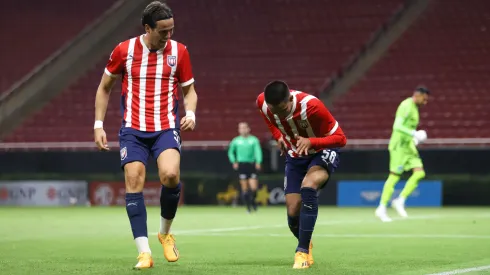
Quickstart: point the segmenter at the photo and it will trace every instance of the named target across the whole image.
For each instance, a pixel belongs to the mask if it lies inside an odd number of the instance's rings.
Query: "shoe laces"
[[[139,254],[137,258],[138,260],[142,260],[140,259],[145,258],[145,255],[148,254],[143,252]]]
[[[169,245],[173,245],[175,244],[175,240],[173,236],[174,235],[169,234],[165,237],[164,242],[165,244]]]

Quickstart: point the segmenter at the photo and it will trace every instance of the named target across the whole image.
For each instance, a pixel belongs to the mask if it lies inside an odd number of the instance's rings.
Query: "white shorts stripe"
[[[133,96],[132,85],[132,62],[133,58],[136,39],[137,38],[132,38],[131,40],[130,38],[128,49],[126,62],[127,82],[127,91],[125,109],[126,107],[126,117],[123,118],[126,122],[125,126],[127,127],[131,127],[132,125],[132,100]]]
[[[169,122],[169,128],[175,128],[175,118],[173,112],[173,88],[175,81],[174,76],[176,72],[178,64],[178,62],[177,61],[175,65],[171,67],[171,71],[169,76],[168,95],[168,114],[167,114]],[[174,55],[176,60],[178,60],[178,45],[176,41],[170,39],[171,43],[171,54],[173,57]]]
[[[157,63],[156,67],[155,84],[154,105],[154,117],[155,131],[161,131],[162,129],[161,120],[160,115],[161,117],[161,94],[163,70],[163,54],[160,50],[157,53]]]

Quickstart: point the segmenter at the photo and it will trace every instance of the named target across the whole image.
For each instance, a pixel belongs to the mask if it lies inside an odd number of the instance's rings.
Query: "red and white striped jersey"
[[[282,137],[288,148],[288,154],[292,157],[300,157],[297,153],[296,146],[297,139],[293,138],[297,135],[305,138],[309,138],[312,145],[309,154],[315,153],[327,148],[337,148],[345,146],[346,142],[346,138],[338,123],[320,100],[314,96],[300,91],[290,90],[293,97],[292,108],[289,115],[285,118],[280,118],[276,115],[272,113],[265,102],[264,93],[259,94],[256,102],[259,110],[273,135],[274,139],[278,140]]]
[[[144,34],[120,43],[113,51],[104,72],[111,77],[122,75],[122,89],[123,127],[129,127],[141,131],[152,132],[175,128],[179,128],[178,115],[178,84],[185,86],[192,85],[194,81],[189,54],[186,46],[173,40],[168,40],[166,46],[162,49],[157,51],[149,50],[143,40]]]

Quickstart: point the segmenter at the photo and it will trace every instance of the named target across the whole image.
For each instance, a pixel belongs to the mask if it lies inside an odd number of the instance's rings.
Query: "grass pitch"
[[[79,207],[57,208],[0,208],[0,275],[51,274],[134,274],[139,272],[147,274],[235,274],[282,274],[384,274],[421,275],[464,269],[451,274],[490,274],[490,208],[472,208],[408,209],[410,219],[397,219],[391,223],[382,223],[374,218],[374,209],[321,207],[313,239],[315,263],[309,270],[292,270],[296,242],[287,227],[284,207],[261,208],[257,214],[247,215],[243,208],[205,207],[184,206],[179,209],[173,228],[182,259],[175,263],[169,263],[164,260],[161,247],[156,237],[159,226],[159,208],[148,208],[148,223],[150,243],[156,266],[151,270],[133,271],[137,254],[124,208],[89,208]]]

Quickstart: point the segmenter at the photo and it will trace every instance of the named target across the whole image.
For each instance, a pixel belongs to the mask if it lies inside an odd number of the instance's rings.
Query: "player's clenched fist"
[[[297,153],[300,155],[308,155],[308,152],[311,147],[311,141],[307,138],[302,137],[297,135],[295,135],[295,139],[297,140],[296,145],[297,149]]]
[[[94,129],[94,139],[97,146],[99,150],[104,151],[108,151],[109,149],[106,134],[103,128],[98,128]]]
[[[180,122],[181,127],[181,131],[191,131],[195,129],[196,123],[195,121],[196,119],[195,115],[193,111],[187,111],[186,114],[186,116],[181,119],[181,124]]]

